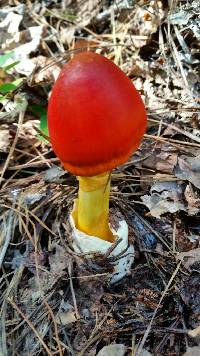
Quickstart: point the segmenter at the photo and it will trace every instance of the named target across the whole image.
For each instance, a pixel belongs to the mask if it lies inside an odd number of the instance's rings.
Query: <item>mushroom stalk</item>
[[[96,236],[106,241],[113,242],[115,239],[109,227],[109,207],[110,185],[110,174],[111,173],[107,172],[102,174],[90,177],[78,177],[79,183],[79,191],[78,196],[77,207],[74,216],[76,223],[78,229],[89,235]]]

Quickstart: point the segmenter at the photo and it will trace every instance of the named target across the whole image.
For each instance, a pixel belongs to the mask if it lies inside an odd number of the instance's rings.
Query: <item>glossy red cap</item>
[[[108,171],[125,162],[129,157],[138,147],[145,131],[147,119],[144,105],[140,96],[129,78],[112,61],[101,55],[91,52],[83,52],[78,54],[66,64],[54,85],[48,107],[48,123],[50,139],[53,149],[56,154],[62,162],[65,168],[76,175],[83,176],[93,176]]]

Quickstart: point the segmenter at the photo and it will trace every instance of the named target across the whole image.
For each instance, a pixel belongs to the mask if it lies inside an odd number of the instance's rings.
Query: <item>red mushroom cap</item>
[[[145,108],[141,98],[131,81],[112,61],[101,55],[91,52],[83,52],[78,54],[66,64],[54,85],[49,103],[48,112],[48,123],[50,138],[54,151],[61,161],[66,169],[76,175],[83,176],[93,176],[111,170],[126,161],[129,157],[138,147],[145,131],[147,118]]]

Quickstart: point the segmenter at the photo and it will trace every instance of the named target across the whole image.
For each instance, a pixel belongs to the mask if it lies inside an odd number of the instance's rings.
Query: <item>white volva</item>
[[[128,238],[128,226],[125,220],[123,219],[118,222],[118,228],[116,232],[111,226],[112,233],[116,236],[116,240],[119,239],[121,240],[115,247],[109,255],[109,257],[117,257],[112,263],[114,270],[109,276],[109,282],[112,284],[117,282],[123,278],[129,271],[132,264],[134,260],[134,249],[133,245],[129,245]],[[70,215],[70,221],[72,229],[73,248],[76,253],[89,253],[91,258],[91,253],[99,253],[103,255],[107,253],[112,247],[113,243],[103,240],[95,236],[88,235],[81,231],[76,228],[75,225],[74,220],[72,215]]]

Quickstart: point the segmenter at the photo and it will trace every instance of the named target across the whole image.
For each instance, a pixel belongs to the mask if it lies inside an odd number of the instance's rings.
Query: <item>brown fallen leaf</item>
[[[0,130],[0,152],[8,152],[10,143],[10,137],[9,130],[7,129],[4,129]]]
[[[199,327],[200,305],[199,301],[200,293],[200,277],[198,272],[199,270],[199,263],[194,265],[196,265],[195,271],[192,273],[188,274],[188,275],[185,279],[181,281],[179,288],[179,292],[182,299],[187,309],[188,313],[187,321],[188,329],[195,329]]]
[[[174,170],[174,172],[175,176],[181,179],[186,180],[187,180],[193,184],[198,188],[200,189],[200,156],[192,157],[190,157],[182,156],[178,158],[178,163]]]
[[[186,211],[186,207],[183,201],[183,190],[182,185],[175,182],[157,182],[150,188],[150,195],[145,195],[141,197],[143,202],[149,209],[152,216],[159,218],[162,214],[167,213],[174,213],[180,210]]]
[[[91,0],[82,2],[82,0],[78,0],[77,3],[78,11],[78,15],[76,21],[83,26],[88,26],[91,22],[98,14],[100,5],[99,0]]]
[[[172,174],[175,167],[176,167],[178,158],[178,153],[176,148],[169,144],[163,144],[157,143],[155,147],[150,151],[149,150],[149,145],[147,144],[148,145],[143,144],[142,149],[137,153],[141,158],[146,156],[147,158],[143,160],[143,166],[148,167],[146,168],[154,169],[160,172]]]
[[[55,82],[61,70],[61,65],[55,61],[54,61],[50,58],[41,55],[31,59],[32,62],[35,68],[34,70],[35,72],[32,77],[32,84],[39,84],[45,82]]]
[[[198,326],[198,327],[192,330],[189,330],[188,333],[189,336],[194,337],[200,336],[200,326]]]
[[[183,263],[186,268],[190,268],[194,263],[199,262],[200,262],[200,248],[197,248],[189,251],[178,253],[176,256],[176,258],[179,260],[183,259]]]
[[[122,344],[112,344],[104,347],[98,352],[97,356],[124,356],[127,350],[126,346]]]
[[[69,260],[66,255],[65,251],[63,247],[57,244],[55,244],[55,254],[49,255],[49,259],[50,269],[51,273],[61,275],[59,274],[63,272],[63,270],[67,268],[69,264]]]
[[[182,355],[185,356],[200,356],[200,346],[194,346],[196,347],[188,348],[188,350]]]
[[[189,215],[193,215],[197,214],[200,210],[200,198],[198,197],[196,192],[194,192],[194,190],[191,184],[189,183],[186,187],[184,193],[185,198],[188,204],[187,210]]]
[[[30,54],[36,51],[40,44],[41,40],[44,35],[46,30],[44,25],[37,26],[32,26],[25,30],[15,32],[5,43],[5,50],[13,49],[14,48],[12,56],[9,60],[8,65],[14,61],[20,61],[15,67],[15,72],[28,76],[31,74],[35,66],[31,59],[29,57]]]
[[[134,28],[138,35],[142,36],[143,35],[149,36],[153,33],[155,33],[162,20],[164,14],[161,1],[151,1],[150,3],[149,1],[149,6],[145,4],[145,7],[139,6],[137,7],[133,18],[134,24]],[[143,40],[143,42],[140,38],[140,41],[134,39],[133,37],[133,42],[136,47],[139,48],[143,47],[146,43],[147,40]]]
[[[1,16],[0,28],[1,30],[0,45],[3,50],[7,49],[5,48],[10,45],[10,43],[13,39],[14,34],[17,33],[21,22],[23,18],[22,14],[16,13],[17,7],[13,7],[14,11],[8,11],[7,14],[5,12],[5,17],[3,20]]]
[[[77,320],[73,306],[68,302],[66,302],[63,300],[62,299],[61,304],[59,310],[55,318],[57,324],[62,325],[67,325],[72,323],[76,321]]]

